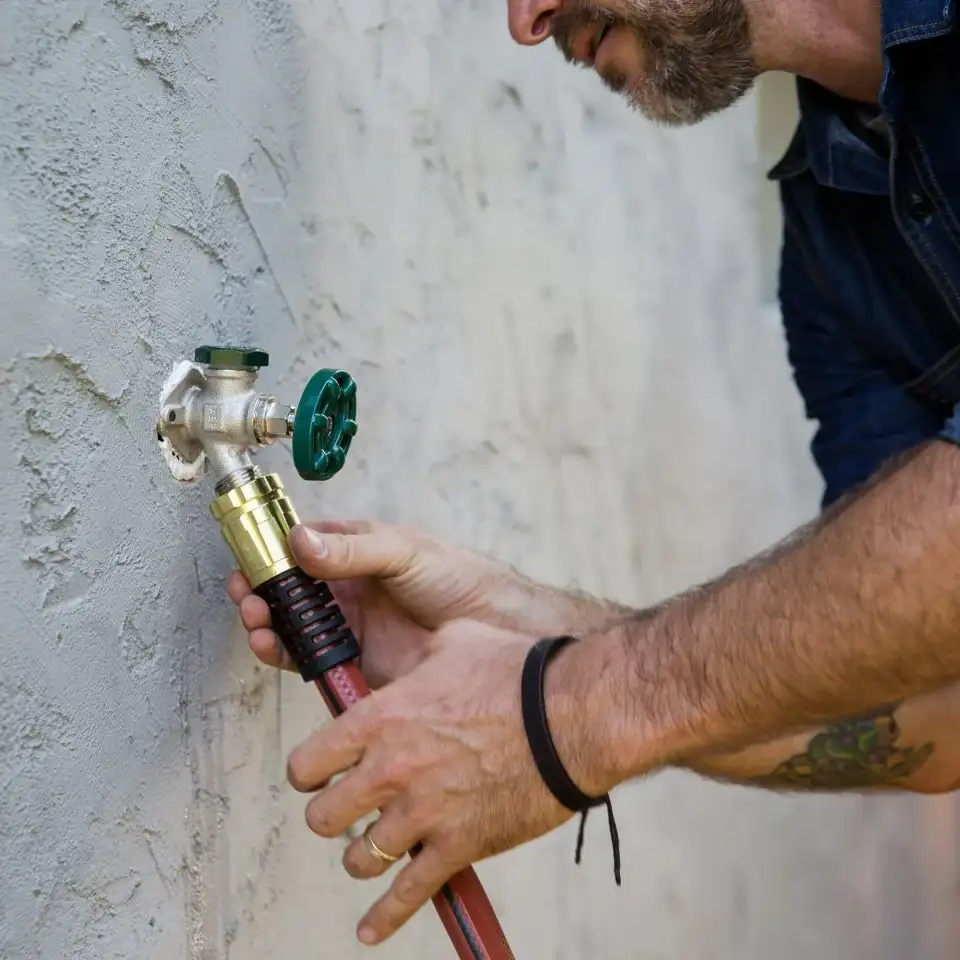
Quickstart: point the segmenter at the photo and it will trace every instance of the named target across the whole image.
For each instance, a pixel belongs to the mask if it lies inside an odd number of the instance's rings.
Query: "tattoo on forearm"
[[[814,790],[881,788],[900,785],[923,765],[935,750],[932,741],[916,747],[899,746],[900,729],[894,715],[896,707],[890,706],[861,717],[828,726],[811,739],[805,752],[789,758],[768,774],[753,778],[761,786]]]

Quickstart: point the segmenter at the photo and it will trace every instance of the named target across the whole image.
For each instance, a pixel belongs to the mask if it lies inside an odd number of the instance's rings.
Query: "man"
[[[364,670],[381,689],[301,745],[289,757],[289,779],[298,790],[317,792],[306,809],[309,826],[326,838],[382,807],[370,844],[355,840],[345,853],[345,868],[355,877],[379,876],[388,866],[375,849],[397,855],[422,842],[424,851],[400,869],[389,891],[360,922],[360,940],[381,943],[461,867],[542,835],[573,815],[541,774],[521,705],[521,676],[537,638],[574,634],[545,670],[544,703],[556,755],[575,787],[592,799],[659,766],[677,765],[729,780],[790,788],[951,790],[959,784],[960,652],[960,342],[960,42],[953,0],[801,0],[509,0],[509,31],[519,43],[536,44],[552,36],[566,58],[590,67],[653,121],[690,124],[737,101],[763,70],[795,72],[802,116],[795,140],[778,168],[785,222],[780,293],[791,361],[810,416],[820,423],[812,449],[826,483],[823,515],[773,551],[653,610],[637,611],[539,586],[494,563],[408,531],[371,523],[328,523],[294,531],[293,547],[305,570],[331,581],[363,644]],[[268,664],[284,665],[266,607],[237,575],[229,584],[257,655]]]

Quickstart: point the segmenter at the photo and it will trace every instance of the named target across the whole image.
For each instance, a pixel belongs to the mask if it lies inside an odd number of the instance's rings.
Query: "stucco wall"
[[[294,399],[314,366],[345,365],[360,381],[361,432],[345,471],[321,489],[307,487],[275,453],[303,513],[364,514],[417,523],[515,562],[532,574],[643,603],[718,571],[812,514],[818,492],[775,321],[761,315],[755,242],[753,103],[697,130],[665,133],[644,123],[549,49],[527,52],[509,44],[502,2],[354,0],[4,0],[0,5],[0,610],[0,958],[195,960],[362,956],[352,926],[377,888],[357,885],[338,870],[339,846],[311,838],[284,778],[285,752],[324,716],[310,689],[254,666],[222,593],[228,554],[206,509],[211,490],[178,489],[156,455],[152,428],[158,387],[172,363],[206,340],[254,341],[273,354],[264,384]],[[593,823],[584,867],[572,867],[572,830],[480,867],[520,958],[872,958],[935,955],[916,935],[925,916],[917,847],[936,844],[947,819],[925,834],[914,805],[856,798],[788,802],[670,774],[622,791],[617,803],[625,851],[624,888],[614,888],[604,830]],[[446,958],[450,948],[426,910],[381,955]]]

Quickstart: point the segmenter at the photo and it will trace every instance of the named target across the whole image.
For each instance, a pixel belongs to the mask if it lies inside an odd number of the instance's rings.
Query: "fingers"
[[[260,597],[253,593],[246,578],[238,571],[234,571],[228,581],[227,590],[231,600],[238,606],[243,625],[249,631],[270,626],[271,620],[269,608],[266,602]]]
[[[373,769],[371,764],[362,764],[342,779],[326,788],[309,802],[306,809],[307,824],[313,832],[324,838],[332,839],[342,835],[355,823],[376,810],[388,800],[394,792]],[[391,852],[384,846],[385,852]]]
[[[261,597],[251,594],[240,601],[239,610],[242,622],[248,632],[271,626],[271,616],[268,604]]]
[[[229,578],[227,586],[228,594],[233,603],[239,606],[244,598],[250,595],[252,592],[248,582],[240,571],[236,569]]]
[[[339,580],[360,577],[390,577],[400,575],[412,562],[417,550],[407,536],[397,528],[385,525],[327,522],[323,531],[300,524],[291,531],[290,542],[296,561],[309,575],[326,580]],[[336,525],[348,530],[368,528],[366,532],[335,532]]]
[[[386,894],[375,903],[358,925],[358,938],[364,943],[370,945],[382,942],[394,933],[437,893],[457,869],[436,846],[427,844],[398,874]]]
[[[242,599],[239,607],[242,623],[248,632],[250,649],[262,663],[270,667],[294,671],[294,664],[282,644],[277,634],[271,628],[271,617],[270,610],[266,602],[258,596],[251,594]]]
[[[264,665],[294,672],[298,672],[293,662],[276,633],[269,629],[253,630],[249,635],[249,645],[251,650]]]
[[[232,601],[238,606],[241,620],[249,635],[249,644],[252,651],[262,663],[269,667],[295,671],[295,667],[276,633],[271,630],[271,617],[269,607],[264,600],[252,592],[247,580],[239,571],[235,571],[228,580],[227,591]]]
[[[367,830],[369,837],[363,836],[354,839],[343,854],[343,865],[347,873],[356,879],[370,879],[380,876],[392,867],[393,863],[378,856],[370,847],[370,840],[387,856],[401,858],[418,844],[422,838],[420,829],[403,813],[398,800],[388,808]]]
[[[376,698],[376,694],[359,701],[345,713],[319,730],[293,750],[288,757],[287,777],[292,786],[300,792],[310,792],[318,789],[334,777],[359,763],[363,755],[367,741],[375,731],[371,718],[371,702]],[[342,826],[341,832],[354,821],[371,812],[375,807],[371,806]],[[346,778],[336,789],[351,778]]]

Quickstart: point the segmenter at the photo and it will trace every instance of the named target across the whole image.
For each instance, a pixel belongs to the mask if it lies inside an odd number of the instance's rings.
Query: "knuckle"
[[[436,853],[438,857],[445,861],[453,859],[455,856],[456,848],[459,842],[458,833],[450,830],[448,827],[441,827],[430,833],[429,841],[430,845]]]
[[[397,797],[393,803],[398,821],[402,823],[405,835],[417,837],[419,842],[428,840],[433,844],[433,838],[442,820],[441,806],[435,793],[423,791],[417,792],[409,789]]]
[[[355,566],[357,559],[356,538],[351,537],[335,536],[335,543],[330,544],[330,557],[338,564],[349,570]]]
[[[298,525],[292,533],[290,542],[295,556],[302,568],[308,572],[312,572],[316,569],[323,566],[329,561],[332,543],[337,537],[333,534],[324,533],[318,536],[317,532],[304,525]]]
[[[410,780],[414,765],[410,754],[406,751],[394,751],[380,762],[375,777],[376,781],[385,788],[397,792],[407,785]]]
[[[384,800],[386,795],[382,785],[372,777],[358,773],[353,775],[353,783],[346,785],[343,795],[338,800],[338,816],[342,819],[348,819],[352,823],[369,813],[373,813]]]
[[[326,532],[322,534],[323,548],[322,553],[314,553],[311,558],[312,565],[316,573],[332,577],[338,576],[343,572],[349,573],[351,565],[354,561],[354,555],[352,545],[352,537],[344,535],[338,532]]]
[[[393,898],[401,909],[399,912],[405,914],[420,905],[428,896],[427,887],[423,879],[412,872],[403,872],[396,880],[393,886]],[[395,914],[396,910],[390,912]]]
[[[430,832],[429,841],[430,846],[434,850],[439,861],[446,867],[451,864],[467,863],[471,862],[470,848],[481,833],[463,820],[453,823],[445,821]]]
[[[379,749],[387,722],[381,699],[381,691],[375,691],[371,695],[361,699],[351,707],[349,711],[333,721],[333,727],[338,733],[337,744],[342,747],[363,747],[368,755]]]
[[[401,828],[421,827],[423,819],[422,815],[423,807],[422,799],[413,791],[408,789],[396,796],[391,802],[391,820]]]
[[[414,532],[406,528],[385,525],[372,535],[376,540],[378,552],[383,556],[383,575],[391,579],[408,574],[418,563],[423,551],[422,545],[417,540]]]

